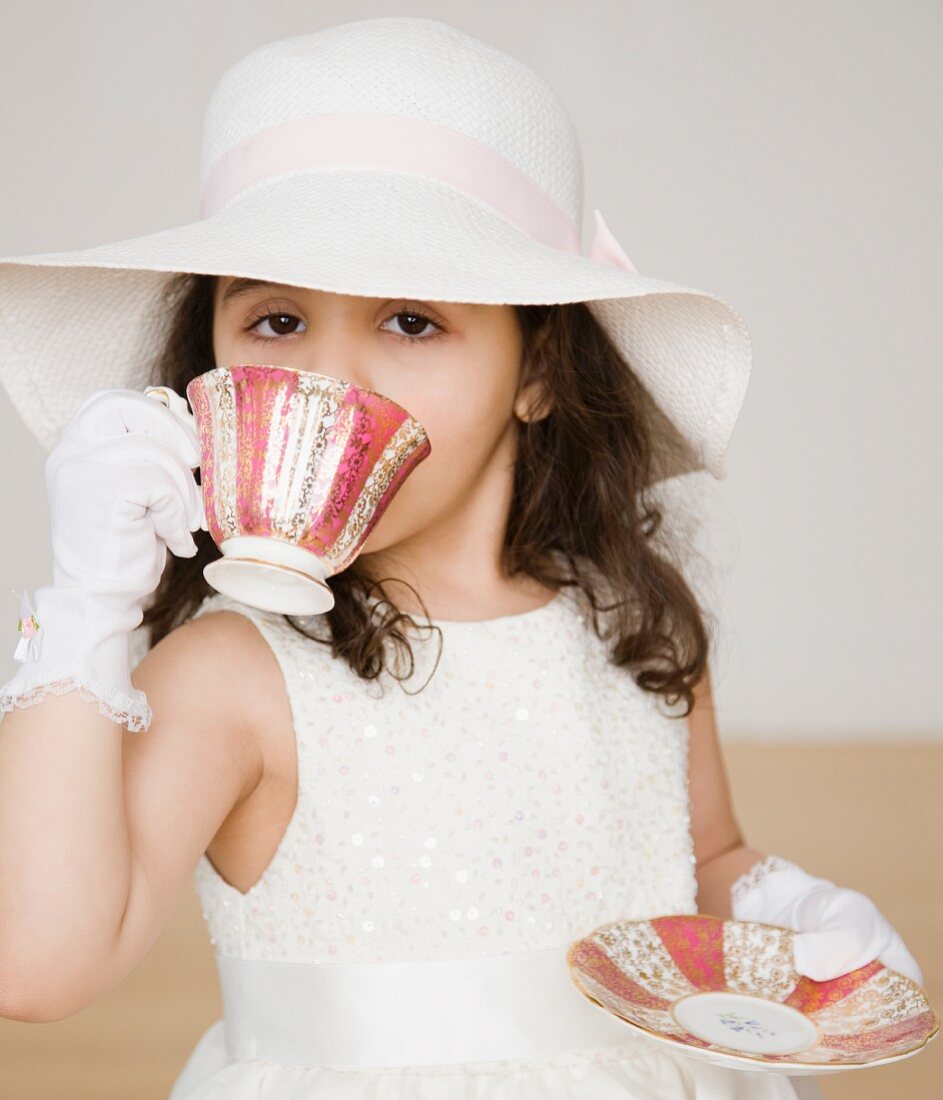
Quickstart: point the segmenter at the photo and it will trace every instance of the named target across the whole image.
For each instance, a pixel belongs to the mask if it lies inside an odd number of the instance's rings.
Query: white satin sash
[[[646,1039],[579,992],[569,975],[565,947],[464,959],[401,961],[359,964],[317,964],[216,957],[224,1011],[226,1044],[231,1058],[346,1069],[431,1065],[549,1056],[573,1049],[610,1047],[619,1044],[646,1043]]]

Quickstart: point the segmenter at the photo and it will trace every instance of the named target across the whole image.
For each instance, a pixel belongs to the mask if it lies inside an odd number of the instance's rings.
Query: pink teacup
[[[261,609],[297,615],[324,613],[335,605],[326,578],[348,567],[410,472],[432,451],[424,428],[403,407],[382,394],[322,374],[280,366],[256,365],[219,366],[193,379],[185,388],[200,439],[202,489],[209,532],[223,556],[204,567],[204,577],[218,591]]]

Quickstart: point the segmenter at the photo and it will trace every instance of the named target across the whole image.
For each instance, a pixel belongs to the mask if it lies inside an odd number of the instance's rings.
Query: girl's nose
[[[305,355],[299,367],[304,370],[327,376],[357,388],[371,390],[375,389],[376,378],[364,356],[331,348],[320,350],[312,347]]]
[[[374,381],[369,372],[362,369],[339,367],[335,362],[327,361],[320,361],[320,363],[305,365],[304,369],[326,376],[361,390],[378,391]]]
[[[321,318],[306,335],[303,347],[299,348],[302,358],[298,365],[303,369],[331,377],[362,389],[375,390],[378,379],[375,364],[371,363],[371,349],[361,333],[349,321],[339,318],[331,320]]]

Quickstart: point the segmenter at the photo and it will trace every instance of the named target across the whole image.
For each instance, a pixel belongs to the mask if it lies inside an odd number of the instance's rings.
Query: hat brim
[[[742,317],[728,304],[709,292],[653,278],[536,242],[479,200],[426,176],[334,168],[288,175],[256,185],[211,217],[142,236],[75,251],[0,258],[0,378],[24,422],[48,452],[84,397],[98,388],[142,388],[157,381],[153,372],[169,318],[160,312],[166,281],[179,271],[248,277],[344,294],[494,304],[544,304],[585,301],[652,398],[661,439],[658,479],[704,468],[722,479],[727,445],[745,394],[751,366],[750,336]]]

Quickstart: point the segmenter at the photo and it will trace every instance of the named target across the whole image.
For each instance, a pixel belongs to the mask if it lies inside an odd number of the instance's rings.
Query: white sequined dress
[[[697,912],[687,784],[687,725],[609,661],[576,590],[566,588],[537,610],[486,621],[439,621],[443,652],[430,680],[440,641],[434,631],[410,636],[417,665],[402,687],[386,672],[379,681],[363,681],[322,642],[305,638],[283,617],[213,593],[195,614],[234,609],[253,621],[277,658],[291,705],[298,762],[297,804],[277,851],[260,879],[245,895],[227,883],[204,855],[193,876],[216,955],[224,1014],[203,1033],[173,1086],[169,1100],[714,1100],[819,1098],[814,1078],[743,1072],[695,1060],[624,1025],[578,992],[565,965],[565,948],[605,921]],[[317,634],[320,616],[297,624]]]

